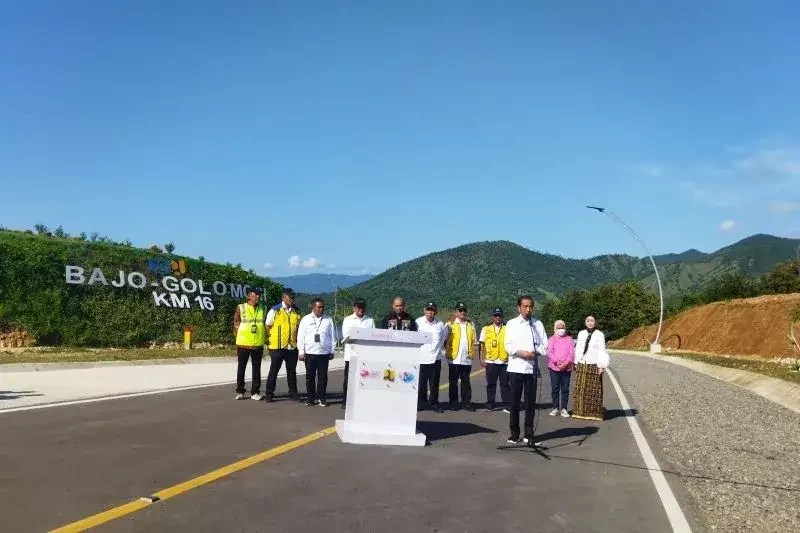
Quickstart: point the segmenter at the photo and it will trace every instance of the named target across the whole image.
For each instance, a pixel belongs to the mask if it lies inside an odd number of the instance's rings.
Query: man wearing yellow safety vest
[[[268,329],[268,344],[270,359],[270,367],[266,383],[265,397],[267,402],[273,402],[278,373],[285,361],[287,382],[290,399],[297,400],[298,396],[296,367],[298,362],[298,329],[302,316],[295,306],[295,292],[290,288],[284,288],[282,296],[282,302],[272,307],[269,311],[266,318],[266,325]]]
[[[510,389],[507,371],[508,355],[504,348],[505,335],[504,314],[502,308],[493,309],[492,318],[492,323],[483,327],[480,336],[478,350],[481,366],[486,368],[486,387],[487,395],[486,410],[491,412],[495,409],[496,390],[498,379],[500,383],[500,394],[503,405],[507,407],[510,400]]]
[[[256,400],[262,399],[259,393],[261,381],[261,365],[266,337],[266,329],[265,325],[266,311],[260,300],[262,291],[258,288],[247,287],[247,302],[238,305],[234,314],[233,329],[236,339],[238,363],[237,370],[236,400],[241,400],[245,398],[245,373],[248,360],[251,360],[252,368],[251,399]]]
[[[447,338],[445,354],[448,362],[450,408],[455,411],[462,407],[470,411],[474,411],[471,401],[471,391],[470,374],[475,353],[475,347],[477,343],[477,335],[474,325],[467,317],[467,306],[460,301],[456,306],[456,317],[448,325],[450,332]],[[461,380],[461,405],[458,401],[458,385]]]

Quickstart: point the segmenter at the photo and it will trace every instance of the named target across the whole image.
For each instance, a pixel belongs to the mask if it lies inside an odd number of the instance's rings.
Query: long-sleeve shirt
[[[587,338],[589,334],[587,330],[582,330],[578,335],[575,345],[575,355],[574,360],[575,364],[583,363],[590,364],[595,364],[600,368],[607,368],[610,362],[610,358],[606,348],[606,343],[604,335],[601,331],[595,329],[587,346],[586,346]],[[587,352],[584,354],[585,347]]]
[[[310,354],[320,355],[325,354],[333,354],[333,350],[336,340],[336,330],[333,321],[329,316],[325,315],[318,318],[312,312],[301,319],[298,329],[298,351],[299,355]],[[319,341],[314,340],[317,334],[319,334]]]
[[[541,321],[532,318],[526,321],[521,315],[507,322],[504,346],[509,356],[508,372],[527,374],[533,374],[538,363],[536,358],[528,360],[520,358],[516,354],[521,351],[530,351],[542,356],[547,354],[548,341],[544,327]]]
[[[572,364],[574,360],[575,345],[571,337],[566,335],[562,336],[552,335],[548,341],[547,353],[548,361],[548,368],[555,371],[568,371],[572,369]],[[566,362],[567,366],[563,370],[559,367]]]
[[[348,316],[343,320],[342,329],[342,337],[347,338],[351,330],[357,328],[375,328],[374,319],[365,314],[361,319],[355,313]],[[350,361],[352,350],[350,343],[346,343],[344,346],[344,361]]]
[[[422,364],[431,364],[443,359],[444,353],[443,347],[450,330],[439,318],[435,317],[433,321],[429,322],[425,316],[416,319],[417,331],[432,333],[432,343],[423,344],[420,348],[421,353],[419,363]]]

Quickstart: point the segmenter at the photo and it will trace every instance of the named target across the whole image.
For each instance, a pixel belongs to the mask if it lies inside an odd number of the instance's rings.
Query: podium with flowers
[[[353,328],[344,340],[351,347],[345,417],[335,422],[336,431],[342,442],[358,444],[425,446],[426,436],[416,431],[420,346],[432,342],[430,333],[364,328]]]

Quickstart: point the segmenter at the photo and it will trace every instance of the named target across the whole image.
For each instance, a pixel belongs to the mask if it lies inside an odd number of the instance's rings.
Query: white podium
[[[430,333],[394,330],[354,328],[344,342],[350,344],[351,350],[345,416],[344,420],[336,420],[335,427],[340,440],[348,443],[417,446],[425,446],[426,436],[416,431],[420,346],[432,341]]]

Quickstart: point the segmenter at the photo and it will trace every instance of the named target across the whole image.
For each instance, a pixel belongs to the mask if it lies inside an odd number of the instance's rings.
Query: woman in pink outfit
[[[548,364],[551,386],[553,408],[549,415],[556,416],[560,411],[561,416],[566,418],[570,417],[567,407],[568,403],[571,372],[573,368],[575,347],[572,338],[566,335],[566,327],[563,320],[557,320],[554,325],[554,334],[548,341]]]

